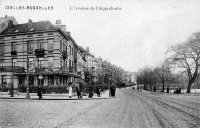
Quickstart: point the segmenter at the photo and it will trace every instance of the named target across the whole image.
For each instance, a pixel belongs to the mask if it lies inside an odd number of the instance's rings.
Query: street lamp
[[[38,59],[38,64],[37,75],[38,75],[40,74],[38,74],[38,73],[41,66],[41,61],[44,59],[40,57],[44,57],[44,53],[45,55],[44,50],[45,49],[41,48],[39,49],[35,49],[35,54]],[[38,77],[40,81],[40,86],[41,84],[41,79],[43,78],[41,74],[40,75],[41,76],[39,76]],[[39,65],[39,63],[40,63],[40,64]]]
[[[92,66],[92,78],[91,79],[94,86],[93,73],[94,75],[94,66]]]
[[[13,87],[14,89],[13,85],[14,87],[13,83],[14,85],[14,76],[13,63],[13,59],[16,63],[16,60],[14,60],[14,57],[18,56],[17,55],[17,51],[11,51],[11,55],[12,67],[12,80],[10,90],[10,97],[14,97]]]
[[[67,62],[66,64],[65,61],[68,57],[68,55],[67,51],[62,51],[63,64],[63,69],[64,73],[67,66],[66,67]],[[66,76],[62,77],[65,78],[65,77]],[[63,82],[66,83],[66,81]]]
[[[30,59],[28,58],[28,52],[27,52],[27,88],[26,88],[26,97],[27,99],[30,98],[30,95],[29,95],[29,73],[28,73],[28,70],[29,70],[29,61],[30,61]],[[33,59],[31,58],[31,59]],[[33,61],[31,60],[31,61]]]

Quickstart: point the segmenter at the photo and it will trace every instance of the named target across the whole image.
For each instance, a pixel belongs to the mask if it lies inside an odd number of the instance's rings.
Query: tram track
[[[138,98],[142,101],[149,106],[150,106],[154,113],[158,115],[159,116],[158,120],[159,118],[163,119],[161,121],[161,125],[164,121],[165,124],[168,124],[168,127],[176,127],[174,124],[169,121],[168,120],[166,117],[162,116],[163,115],[159,112],[157,110],[155,106],[153,108],[153,104],[150,104],[149,101],[150,101],[155,104],[156,104],[161,107],[168,111],[171,111],[169,112],[174,113],[185,122],[187,123],[189,127],[194,128],[200,128],[200,121],[199,117],[195,116],[196,115],[191,114],[184,110],[178,108],[163,101],[164,99],[151,96],[136,92],[136,93],[131,92],[128,91],[129,93],[133,93],[135,97],[136,96]],[[170,103],[170,100],[166,100],[169,101]],[[188,105],[187,108],[189,107]],[[190,109],[192,109],[191,107]]]
[[[196,114],[192,114],[188,112],[186,111],[188,110],[181,109],[172,105],[168,104],[169,103],[163,102],[165,101],[161,98],[156,97],[156,99],[153,95],[153,97],[147,96],[143,94],[140,95],[142,95],[146,97],[146,98],[150,98],[154,100],[152,101],[156,101],[156,103],[168,110],[172,112],[176,112],[177,115],[186,121],[190,124],[190,126],[197,128],[200,128],[200,118],[195,115]],[[183,105],[181,106],[185,106],[187,105]],[[166,100],[169,101],[171,100]]]
[[[168,101],[174,104],[177,104],[178,105],[192,110],[199,111],[200,109],[198,109],[194,107],[189,106],[178,102],[176,101],[172,101],[171,99],[173,98],[170,98],[170,100],[166,98],[153,95],[152,96],[159,99],[163,101],[166,100],[164,101]],[[194,106],[195,106],[195,105],[194,104]]]
[[[146,101],[137,95],[135,94],[133,95],[137,97],[137,98],[148,106],[149,109],[150,107],[150,111],[151,109],[155,117],[159,123],[162,128],[174,128],[173,124],[172,124],[163,116],[162,115],[159,111],[158,111]],[[133,93],[131,92],[127,91],[129,92],[127,93]]]
[[[158,101],[158,104],[172,112],[175,112],[176,110],[176,114],[180,117],[183,118],[183,119],[191,124],[192,128],[197,127],[195,128],[200,128],[200,119],[197,117],[187,112],[184,112],[186,111],[180,109],[168,104],[158,100],[154,99],[157,103]]]

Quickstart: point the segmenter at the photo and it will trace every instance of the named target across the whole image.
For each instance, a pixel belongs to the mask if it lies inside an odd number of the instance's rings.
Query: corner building
[[[12,21],[8,21],[8,28],[3,31],[0,35],[0,49],[1,53],[0,57],[1,61],[0,72],[0,82],[2,86],[9,86],[13,80],[15,90],[20,86],[25,86],[29,78],[29,86],[36,86],[40,84],[44,86],[67,86],[69,82],[73,82],[75,78],[79,78],[80,76],[77,72],[77,54],[78,46],[74,40],[71,36],[69,32],[64,31],[60,28],[48,21],[33,22],[29,19],[28,23],[14,25]]]

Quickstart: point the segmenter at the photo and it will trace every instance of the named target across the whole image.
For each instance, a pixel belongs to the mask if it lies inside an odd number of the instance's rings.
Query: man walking
[[[100,87],[98,85],[96,89],[97,97],[100,97]]]
[[[38,94],[40,100],[42,97],[42,89],[40,85],[38,87]]]

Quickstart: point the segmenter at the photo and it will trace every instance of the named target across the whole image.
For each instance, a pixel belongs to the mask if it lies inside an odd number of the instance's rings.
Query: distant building
[[[83,49],[80,45],[77,53],[77,62],[78,60],[77,65],[77,71],[81,76],[82,81],[85,81],[85,76],[84,71],[86,67],[85,51],[85,49]]]
[[[94,67],[95,69],[94,64],[94,55],[90,53],[89,48],[88,46],[86,49],[85,57],[86,59],[86,69],[91,75],[89,79],[90,79],[90,83],[91,85],[94,81]]]
[[[77,73],[77,54],[78,46],[74,40],[71,36],[70,33],[65,31],[60,27],[53,25],[51,22],[47,21],[32,22],[32,20],[29,20],[28,23],[20,24],[13,24],[16,22],[8,21],[8,28],[1,32],[0,37],[0,51],[2,51],[0,58],[1,62],[0,75],[0,82],[3,87],[3,83],[7,83],[7,87],[11,82],[12,75],[14,78],[14,87],[23,86],[27,83],[27,75],[29,75],[29,84],[35,86],[39,84],[52,86],[60,86],[66,85],[70,82],[74,82],[73,81],[75,77],[80,77],[80,74]]]

